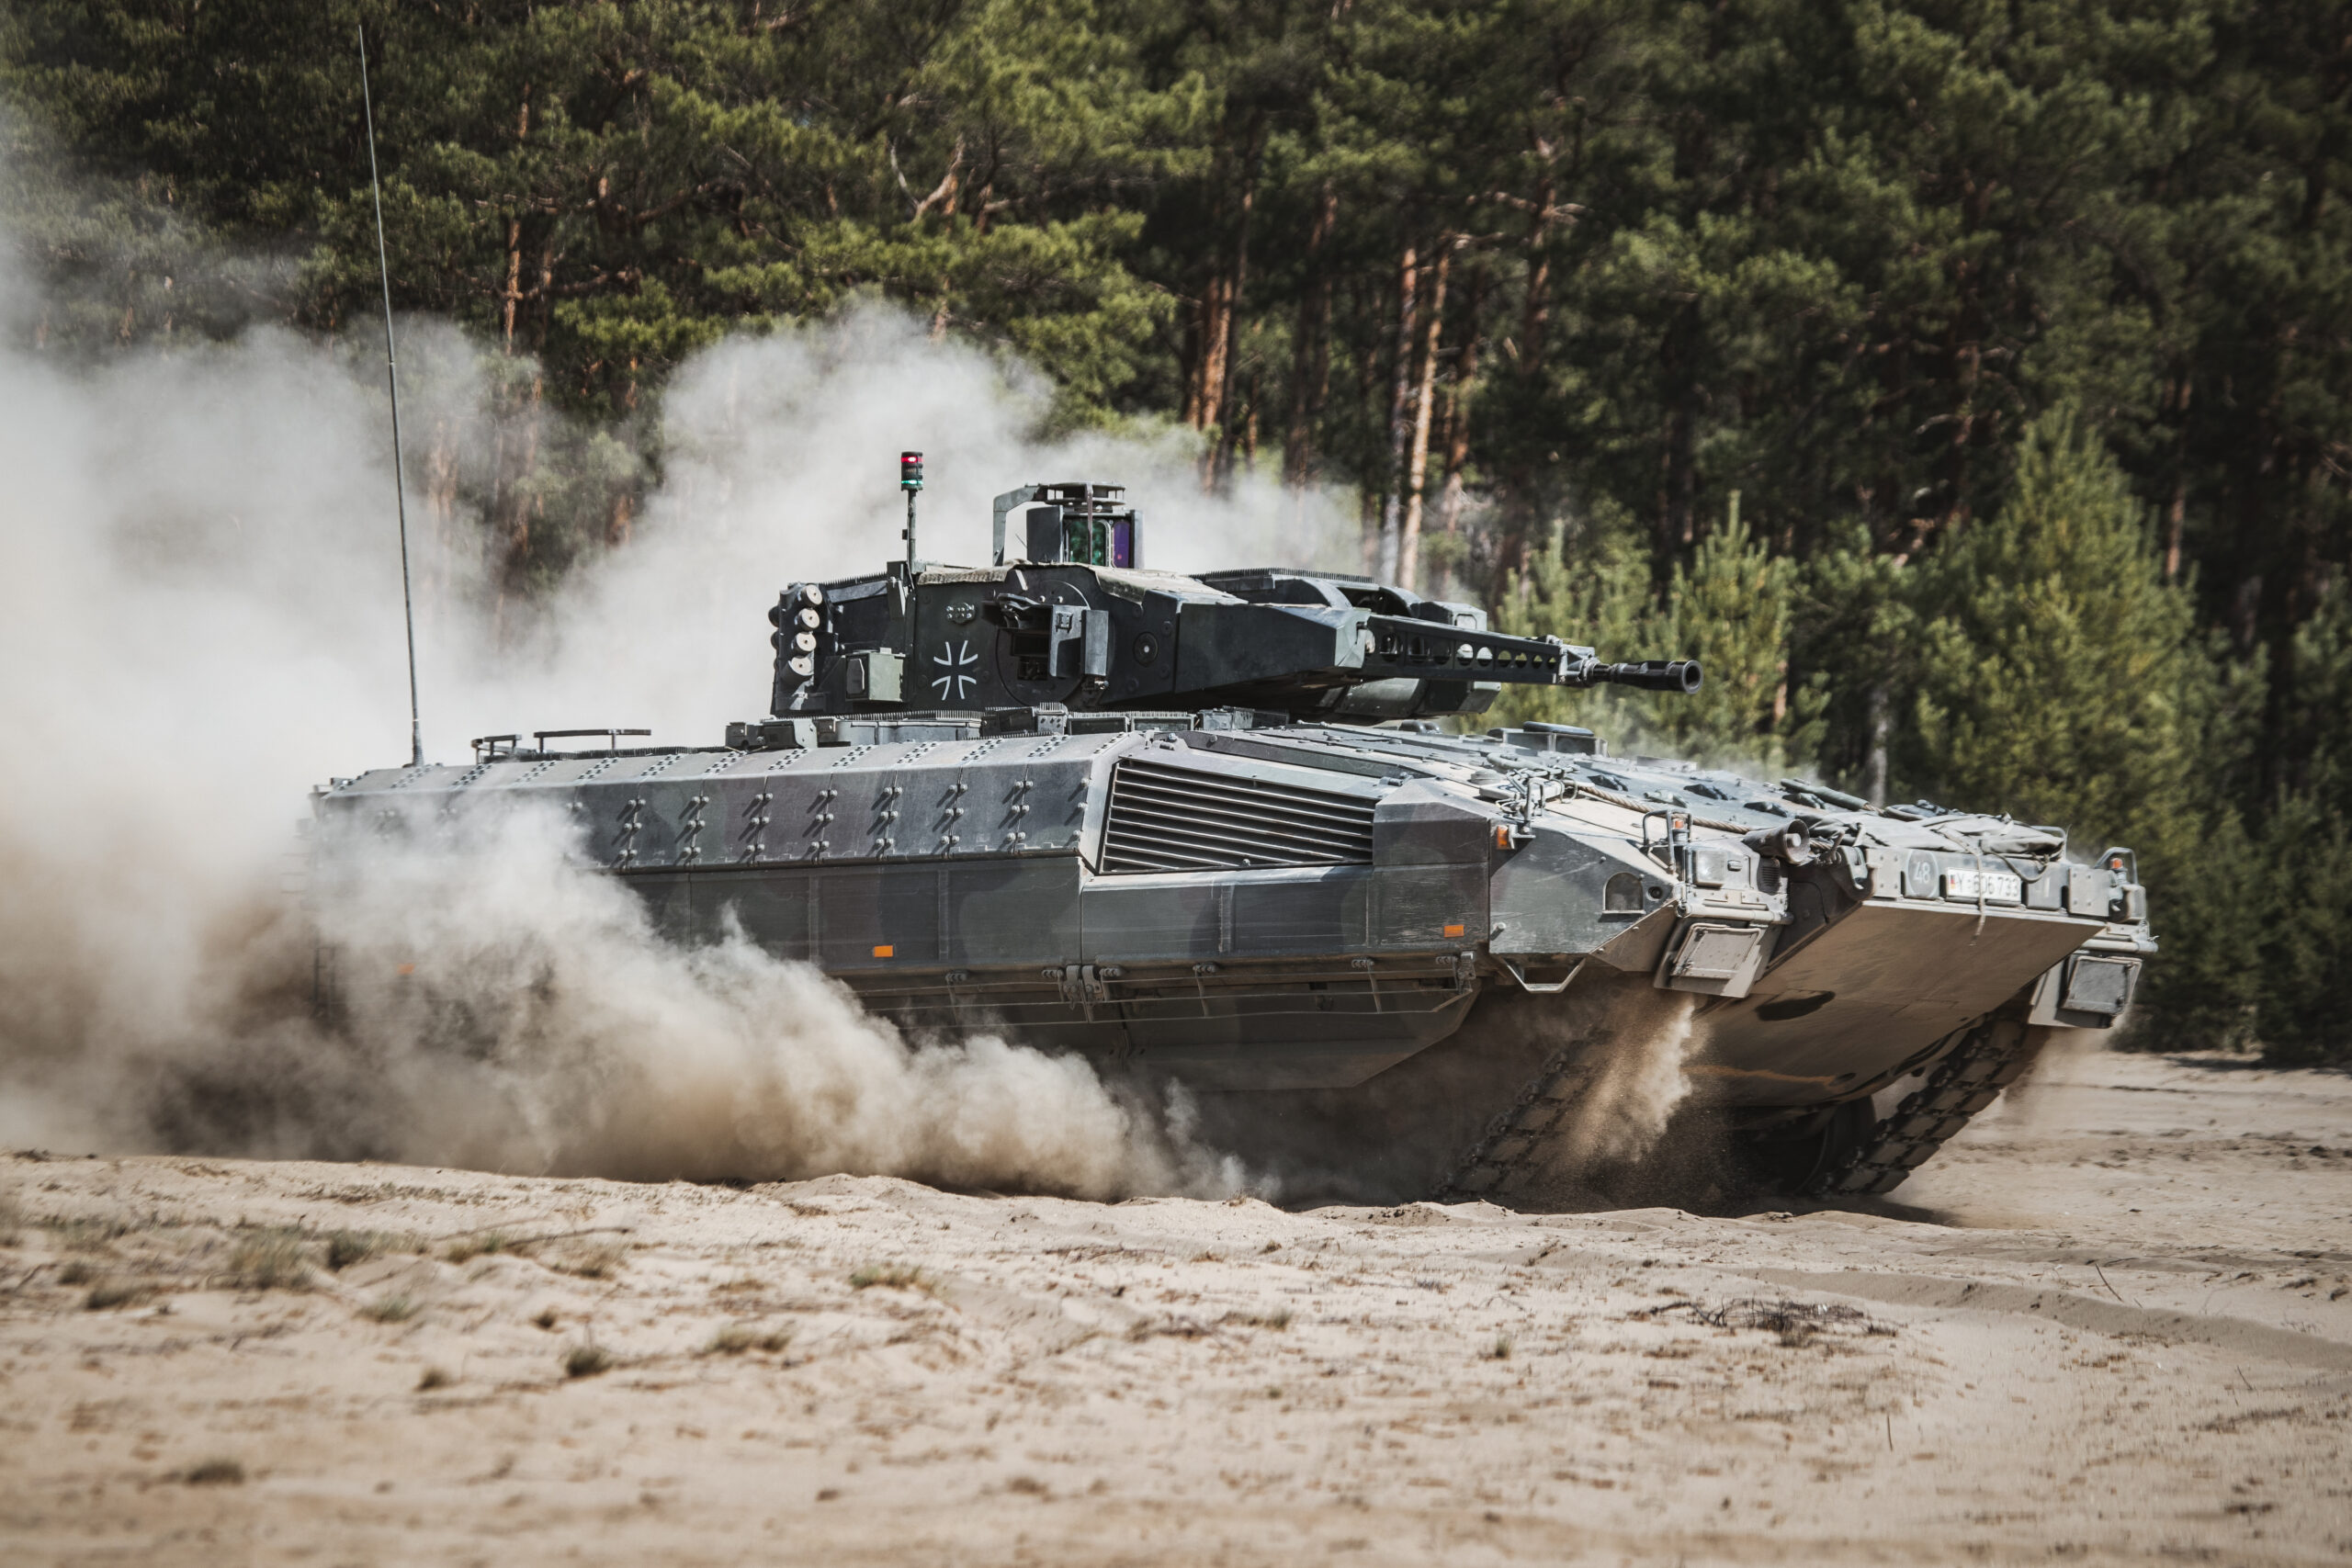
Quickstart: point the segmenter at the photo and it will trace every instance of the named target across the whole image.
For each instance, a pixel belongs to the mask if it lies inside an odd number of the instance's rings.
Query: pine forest
[[[664,467],[657,413],[673,369],[728,334],[777,331],[874,300],[1046,377],[1053,429],[1182,432],[1207,492],[1251,476],[1347,497],[1366,573],[1487,606],[1498,627],[1705,661],[1706,691],[1672,709],[1596,694],[1510,690],[1487,722],[1556,718],[1870,797],[2004,809],[2140,852],[2164,943],[2131,1028],[2146,1048],[2236,1048],[2290,1063],[2352,1060],[2352,8],[2320,0],[15,0],[0,17],[0,218],[49,303],[6,328],[27,351],[76,362],[277,327],[339,334],[381,308],[355,34],[368,35],[393,306],[459,322],[537,440],[511,444],[469,509],[490,581],[525,601],[600,552],[632,548],[633,517]]]

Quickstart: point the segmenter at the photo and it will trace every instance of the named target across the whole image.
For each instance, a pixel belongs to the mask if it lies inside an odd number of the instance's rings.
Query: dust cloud
[[[1589,1053],[1592,1066],[1589,1086],[1574,1103],[1562,1143],[1562,1156],[1571,1170],[1638,1161],[1650,1154],[1691,1089],[1684,1066],[1703,1038],[1695,1024],[1695,996],[1690,992],[1651,990],[1627,997],[1612,1049]]]
[[[377,343],[326,342],[265,328],[229,343],[129,353],[85,368],[0,347],[0,461],[10,481],[0,520],[0,1141],[62,1148],[379,1156],[544,1172],[765,1177],[842,1170],[1085,1194],[1232,1191],[1243,1177],[1189,1136],[1186,1108],[1103,1083],[1083,1065],[986,1039],[944,1045],[906,1040],[817,973],[730,939],[690,952],[660,943],[626,892],[580,871],[560,832],[517,818],[448,855],[393,860],[333,935],[347,955],[412,954],[414,983],[323,1023],[312,1015],[314,947],[293,897],[307,789],[329,776],[405,761],[407,723],[390,460]],[[497,613],[475,518],[448,513],[448,472],[486,462],[503,434],[484,357],[447,323],[404,324],[405,394],[428,757],[463,758],[467,735],[591,724],[650,725],[661,742],[704,743],[766,705],[765,607],[784,582],[868,568],[898,548],[897,451],[926,449],[925,556],[985,559],[989,495],[1021,482],[1080,477],[1125,481],[1148,509],[1153,565],[1313,558],[1339,513],[1249,478],[1229,497],[1204,498],[1175,436],[1035,438],[1046,401],[1036,376],[866,308],[801,331],[720,344],[682,371],[664,404],[665,480],[647,500],[631,546],[590,560],[528,611]],[[0,322],[29,320],[29,284],[0,269]]]

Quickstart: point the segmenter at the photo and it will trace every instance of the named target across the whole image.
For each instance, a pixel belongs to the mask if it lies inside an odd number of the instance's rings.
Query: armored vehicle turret
[[[1688,1007],[1684,1072],[1760,1182],[1831,1195],[1888,1191],[2018,1074],[2054,1029],[2108,1027],[2126,1007],[2153,939],[2130,851],[2071,859],[2063,831],[1921,804],[1883,807],[1801,779],[1770,784],[1681,761],[1619,758],[1590,730],[1540,724],[1463,733],[1505,684],[1630,684],[1673,702],[1702,679],[1690,660],[1604,660],[1590,648],[1490,631],[1480,610],[1341,573],[1277,567],[1178,575],[1146,565],[1144,522],[1115,484],[1031,484],[997,498],[989,566],[939,566],[910,557],[869,576],[787,586],[769,614],[775,658],[767,715],[730,725],[720,747],[622,747],[617,731],[577,750],[490,736],[470,762],[378,769],[320,793],[322,846],[481,802],[540,803],[576,822],[580,854],[634,888],[682,942],[729,929],[835,976],[877,1011],[928,1037],[986,1031],[1175,1079],[1222,1105],[1305,1106],[1344,1137],[1352,1105],[1382,1108],[1367,1195],[1538,1198],[1588,1090],[1636,1040],[1639,997]]]
[[[1670,691],[1696,691],[1702,674],[1693,661],[1601,664],[1591,649],[1488,632],[1484,611],[1340,574],[1264,569],[1178,576],[1142,566],[1142,522],[1114,484],[1031,485],[996,498],[994,564],[982,570],[900,562],[872,577],[786,588],[770,615],[776,654],[771,711],[779,719],[907,712],[995,713],[1241,709],[1352,723],[1482,712],[1503,682],[1574,685],[1615,682]],[[1023,547],[1008,559],[1009,527]]]

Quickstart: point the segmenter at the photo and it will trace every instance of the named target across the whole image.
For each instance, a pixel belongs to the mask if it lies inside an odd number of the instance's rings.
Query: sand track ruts
[[[2334,1562],[2352,1554],[2352,1077],[2253,1070],[2211,1058],[2056,1056],[1886,1201],[1705,1217],[1666,1209],[1532,1216],[1481,1203],[1287,1213],[1254,1201],[1089,1202],[941,1192],[896,1179],[840,1178],[740,1190],[356,1165],[0,1156],[0,1555],[12,1563],[331,1562]]]

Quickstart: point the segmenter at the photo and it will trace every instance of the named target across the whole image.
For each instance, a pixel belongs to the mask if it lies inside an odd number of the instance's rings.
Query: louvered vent
[[[1103,870],[1111,874],[1372,863],[1374,802],[1367,798],[1240,776],[1128,760],[1118,764],[1112,781],[1104,842]]]

